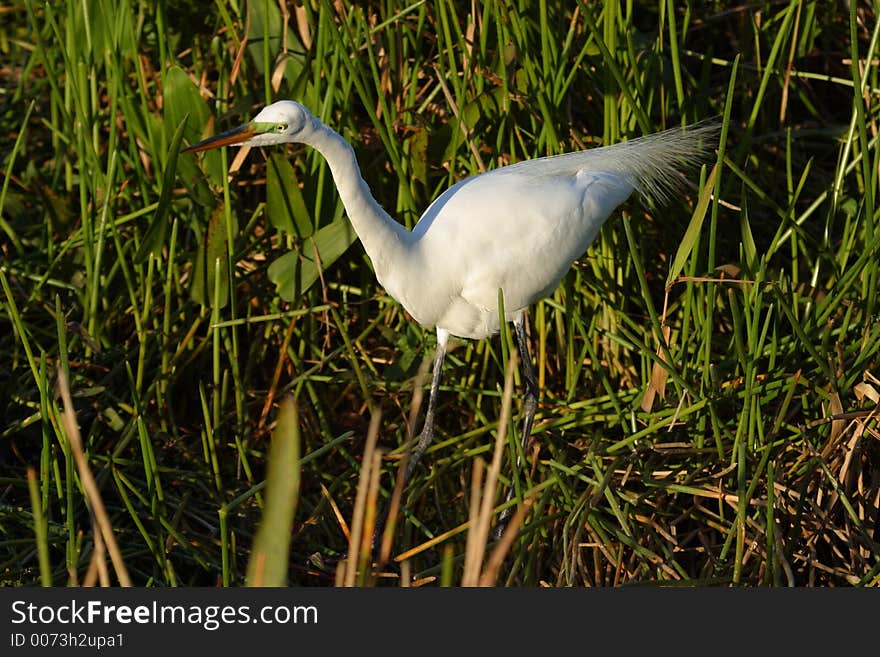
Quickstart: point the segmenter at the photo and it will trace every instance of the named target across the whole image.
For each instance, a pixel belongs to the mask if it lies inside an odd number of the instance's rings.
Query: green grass
[[[849,16],[837,4],[806,0],[755,4],[678,2],[503,3],[431,2],[375,2],[369,8],[314,0],[282,17],[276,2],[157,3],[104,1],[25,3],[0,12],[2,158],[0,162],[0,581],[7,586],[121,581],[104,534],[110,530],[134,585],[241,585],[263,509],[267,453],[280,399],[292,394],[299,412],[300,483],[286,572],[291,585],[331,585],[335,582],[453,584],[473,580],[485,551],[468,520],[483,461],[492,458],[509,349],[502,339],[453,343],[444,371],[435,441],[406,490],[383,578],[345,568],[363,458],[371,414],[381,412],[375,444],[385,455],[362,509],[387,498],[413,425],[412,402],[419,369],[433,348],[433,331],[415,325],[375,282],[368,258],[350,232],[328,170],[319,154],[297,147],[252,154],[227,177],[235,151],[177,156],[176,145],[237,124],[271,99],[296,98],[355,145],[365,178],[387,211],[410,227],[437,194],[460,178],[510,162],[618,141],[720,115],[723,129],[717,161],[690,173],[695,187],[665,208],[625,203],[553,295],[532,309],[529,328],[541,394],[534,436],[516,491],[532,504],[496,573],[501,585],[876,585],[880,580],[880,420],[880,223],[877,202],[878,67],[877,5],[853,2]],[[77,466],[58,373],[67,381],[86,456],[112,529],[102,526]],[[301,267],[285,303],[268,277],[269,264],[294,250]],[[500,504],[512,477],[520,407],[515,395],[496,492]]]

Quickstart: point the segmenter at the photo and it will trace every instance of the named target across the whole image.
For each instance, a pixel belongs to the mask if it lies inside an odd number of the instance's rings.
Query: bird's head
[[[251,121],[233,129],[203,140],[187,148],[182,152],[196,152],[229,145],[267,146],[281,143],[302,142],[306,136],[315,127],[316,119],[305,107],[294,101],[284,100],[266,106]]]

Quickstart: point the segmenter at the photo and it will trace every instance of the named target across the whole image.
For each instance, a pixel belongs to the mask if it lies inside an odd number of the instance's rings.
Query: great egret
[[[552,293],[575,260],[583,254],[609,215],[637,189],[643,196],[664,200],[682,184],[679,170],[705,155],[711,147],[718,125],[702,125],[685,130],[676,128],[610,146],[525,161],[466,178],[449,188],[431,204],[411,232],[391,218],[374,198],[361,175],[352,146],[299,103],[286,100],[267,105],[251,122],[192,145],[183,152],[195,152],[228,145],[267,146],[292,142],[302,143],[317,149],[327,161],[347,214],[373,265],[379,283],[422,325],[436,327],[437,344],[427,412],[419,441],[410,458],[405,475],[406,482],[432,440],[437,396],[449,335],[478,340],[499,332],[498,294],[502,290],[506,321],[513,322],[525,380],[522,444],[527,445],[537,405],[538,389],[527,347],[524,320],[527,309],[534,302]]]

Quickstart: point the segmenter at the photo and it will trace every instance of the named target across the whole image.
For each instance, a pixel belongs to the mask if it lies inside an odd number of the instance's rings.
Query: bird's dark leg
[[[521,360],[525,387],[523,405],[524,415],[521,439],[522,452],[517,454],[516,467],[512,475],[517,477],[522,467],[522,460],[525,456],[534,420],[537,404],[539,391],[531,361],[526,338],[524,325],[525,313],[524,311],[515,316],[513,321],[517,346]],[[496,539],[500,537],[506,526],[512,512],[511,506],[500,513],[494,533]],[[506,498],[507,503],[513,498],[515,491],[513,477]]]
[[[442,368],[445,357],[448,338],[448,332],[437,327],[437,345],[434,358],[434,366],[427,410],[423,427],[418,443],[408,462],[404,481],[404,485],[408,482],[416,465],[433,440],[434,420],[436,401],[441,380]]]
[[[524,325],[524,311],[514,321],[515,334],[522,363],[523,372],[525,380],[524,407],[525,415],[523,425],[521,441],[524,455],[530,437],[537,405],[539,391],[528,348]]]
[[[438,327],[436,331],[437,335],[437,345],[434,357],[434,366],[427,410],[423,426],[418,443],[412,452],[407,463],[403,479],[402,488],[406,486],[418,462],[433,440],[435,410],[449,334],[447,331]],[[391,504],[391,497],[378,517],[373,536],[373,542],[374,554],[379,546],[381,535],[387,522]]]

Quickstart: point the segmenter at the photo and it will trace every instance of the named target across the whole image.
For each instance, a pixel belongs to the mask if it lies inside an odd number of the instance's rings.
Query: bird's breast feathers
[[[382,285],[423,325],[438,325],[457,336],[475,338],[493,334],[498,330],[498,291],[503,290],[507,318],[552,292],[574,260],[581,256],[610,212],[631,193],[632,188],[614,174],[591,173],[551,177],[508,173],[504,169],[460,182],[435,201],[416,226],[410,262],[400,264]]]

